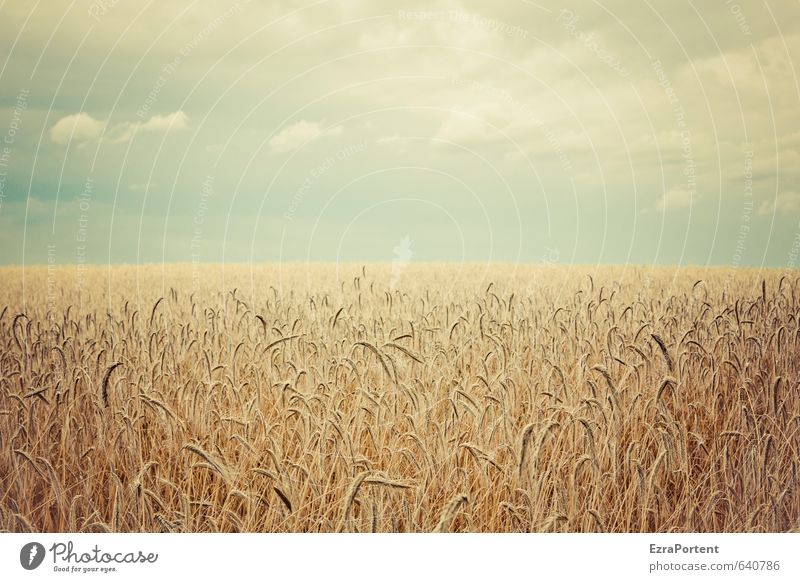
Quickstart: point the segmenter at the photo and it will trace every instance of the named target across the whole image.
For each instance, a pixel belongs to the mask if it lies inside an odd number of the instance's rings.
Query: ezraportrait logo
[[[37,542],[30,542],[23,546],[20,552],[20,562],[23,568],[27,570],[33,570],[41,565],[45,557],[45,549],[43,545]]]

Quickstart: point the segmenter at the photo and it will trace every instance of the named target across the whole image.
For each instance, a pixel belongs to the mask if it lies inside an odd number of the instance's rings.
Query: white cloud
[[[771,215],[774,211],[781,212],[796,213],[800,211],[800,193],[794,192],[780,193],[775,200],[762,202],[759,208],[758,215]]]
[[[47,203],[33,196],[29,196],[26,203],[27,211],[29,216],[35,216],[42,215],[46,213],[50,210],[50,205]]]
[[[66,144],[72,140],[78,142],[82,142],[96,139],[101,136],[106,126],[106,122],[95,119],[89,114],[81,111],[80,113],[69,115],[59,120],[50,130],[50,136],[52,141],[59,144]]]
[[[270,150],[274,153],[284,153],[297,149],[307,142],[316,139],[324,134],[331,136],[340,134],[342,130],[340,125],[326,131],[322,128],[320,123],[301,120],[300,121],[282,130],[269,141]]]
[[[66,144],[71,140],[78,142],[85,142],[98,139],[105,133],[107,121],[98,120],[83,111],[60,119],[50,130],[50,136],[52,141],[59,144]],[[122,122],[115,125],[109,130],[106,138],[111,143],[117,144],[127,142],[139,131],[150,132],[164,132],[188,128],[188,118],[183,111],[177,111],[164,116],[156,115],[144,122]]]
[[[184,129],[188,128],[188,118],[183,111],[178,111],[164,116],[157,115],[152,117],[147,121],[137,126],[139,131],[164,131]]]
[[[679,188],[672,188],[663,195],[659,200],[657,206],[658,210],[686,208],[692,205],[693,191]]]
[[[502,132],[510,121],[510,109],[499,102],[484,101],[467,107],[453,108],[438,129],[434,137],[440,140],[451,141],[459,143],[466,142],[489,142],[498,140],[503,138]]]
[[[109,140],[115,144],[127,142],[138,132],[165,132],[184,129],[188,128],[188,116],[182,111],[177,111],[164,116],[156,115],[144,122],[124,122],[117,125],[112,128],[109,133],[110,135]]]

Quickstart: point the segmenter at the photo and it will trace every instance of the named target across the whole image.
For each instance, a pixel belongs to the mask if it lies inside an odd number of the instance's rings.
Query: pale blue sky
[[[477,1],[398,2],[170,1],[139,3],[109,0],[36,2],[9,0],[0,7],[0,264],[124,262],[389,261],[406,236],[411,260],[795,266],[800,243],[800,87],[795,66],[800,58],[800,9],[796,3],[718,2],[506,2],[500,7]]]

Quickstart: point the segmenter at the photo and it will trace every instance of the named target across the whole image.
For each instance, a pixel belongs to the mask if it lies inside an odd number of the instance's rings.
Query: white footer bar
[[[279,580],[370,581],[405,580],[555,580],[695,580],[704,582],[712,580],[765,581],[800,580],[800,534],[448,534],[227,534],[0,534],[0,580],[106,580],[115,582],[149,580]]]

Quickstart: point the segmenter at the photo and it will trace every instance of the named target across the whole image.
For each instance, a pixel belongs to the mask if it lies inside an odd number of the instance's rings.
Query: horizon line
[[[140,262],[76,263],[57,263],[41,262],[0,264],[0,269],[51,268],[57,269],[72,268],[94,269],[99,268],[128,267],[134,266],[141,267],[187,267],[251,267],[284,265],[289,266],[307,265],[328,266],[338,265],[351,266],[390,266],[397,262],[392,260],[378,261],[360,261],[354,260],[340,261],[318,260],[294,260],[292,261],[271,261],[249,262],[232,261],[228,262],[194,262],[190,261]],[[613,262],[581,263],[518,261],[503,261],[499,260],[483,261],[451,261],[419,260],[417,261],[403,261],[404,266],[420,265],[447,266],[465,265],[476,266],[509,266],[562,268],[567,267],[620,267],[643,268],[674,268],[678,269],[691,268],[739,270],[775,270],[794,271],[800,268],[792,265],[734,265],[722,263],[708,263],[704,264],[692,263],[681,264],[677,263],[635,263]]]

